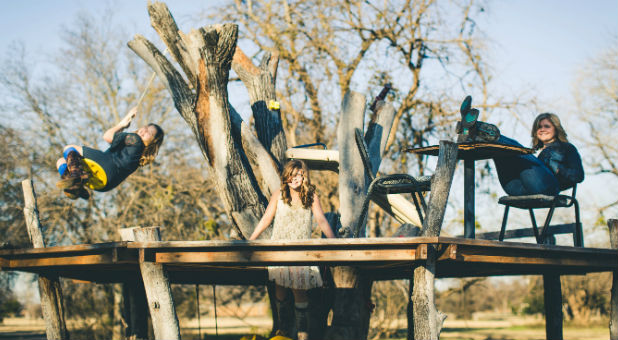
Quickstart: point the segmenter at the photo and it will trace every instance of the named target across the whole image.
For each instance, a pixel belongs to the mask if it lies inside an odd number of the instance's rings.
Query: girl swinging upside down
[[[85,146],[71,145],[65,146],[63,150],[63,158],[58,159],[56,166],[62,179],[57,182],[57,187],[64,190],[65,194],[72,199],[82,198],[87,200],[90,195],[84,186],[96,191],[105,192],[115,188],[139,167],[153,162],[163,141],[164,132],[158,125],[151,123],[139,129],[135,132],[121,132],[130,125],[137,112],[137,107],[133,107],[128,113],[118,124],[105,132],[103,136],[104,140],[111,144],[105,152]]]
[[[305,163],[299,160],[292,160],[285,165],[281,176],[282,182],[281,188],[273,193],[263,217],[258,224],[249,239],[254,240],[273,222],[272,239],[290,240],[299,239],[310,239],[312,231],[312,215],[322,232],[329,238],[336,237],[325,217],[315,190],[315,186],[310,183],[308,170]],[[307,307],[308,305],[307,290],[322,286],[322,281],[318,267],[312,266],[306,266],[278,267],[270,266],[268,270],[270,280],[274,280],[276,289],[276,304],[280,320],[282,316],[281,307],[288,288],[292,289],[295,305],[296,327],[298,331],[298,340],[307,339],[308,323]],[[292,334],[282,334],[288,336]]]

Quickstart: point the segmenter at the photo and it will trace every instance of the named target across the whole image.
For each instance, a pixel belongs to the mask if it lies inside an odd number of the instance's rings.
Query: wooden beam
[[[69,335],[66,328],[62,292],[58,276],[43,276],[39,275],[38,279],[42,313],[44,317],[46,325],[46,334],[48,339],[68,339]],[[42,235],[37,203],[33,183],[31,179],[22,181],[22,187],[24,195],[24,211],[28,233],[32,243],[35,248],[44,248],[45,244]]]
[[[161,264],[144,261],[139,263],[145,289],[155,337],[158,340],[180,340],[180,333],[178,320],[174,304],[167,273]],[[135,241],[160,241],[160,234],[158,226],[151,228],[138,228],[134,230]]]
[[[610,340],[618,340],[618,270],[613,270],[613,277],[610,300],[610,320],[609,324],[610,332]],[[608,224],[610,240],[610,247],[613,249],[618,249],[618,219],[608,219]]]
[[[142,280],[137,280],[130,278],[126,278],[122,284],[121,288],[122,294],[122,311],[121,316],[124,320],[123,326],[124,330],[123,334],[128,339],[148,339],[148,314],[143,311],[149,310],[144,285]],[[134,230],[136,227],[130,228],[122,228],[118,230],[123,242],[135,242],[135,237]]]

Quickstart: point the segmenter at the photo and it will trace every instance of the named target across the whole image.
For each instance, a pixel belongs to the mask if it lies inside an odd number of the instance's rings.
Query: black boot
[[[305,302],[304,306],[295,305],[295,310],[296,326],[298,334],[298,340],[308,340],[308,306]]]
[[[287,337],[293,337],[294,331],[293,332],[294,323],[292,322],[292,318],[294,314],[294,311],[292,307],[293,302],[289,299],[285,299],[284,301],[281,301],[275,297],[275,305],[277,310],[278,324],[278,330],[276,330],[275,334]]]

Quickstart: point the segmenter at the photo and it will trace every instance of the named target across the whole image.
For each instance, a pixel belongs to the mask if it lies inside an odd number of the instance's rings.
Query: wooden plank
[[[0,256],[14,255],[23,254],[36,254],[59,253],[71,253],[84,252],[96,250],[102,250],[116,248],[123,248],[127,246],[127,242],[108,242],[106,243],[87,244],[64,246],[57,246],[42,248],[30,248],[8,249],[0,250]]]
[[[339,172],[339,151],[335,150],[326,150],[303,148],[290,148],[285,152],[287,159],[297,159],[302,160],[306,163],[310,170],[331,170],[329,171]]]
[[[339,263],[373,261],[387,262],[398,261],[412,261],[416,259],[416,253],[415,249],[403,249],[401,250],[387,250],[373,251],[365,250],[361,251],[335,250],[305,251],[279,251],[229,252],[157,252],[155,258],[157,263],[162,263],[166,264],[175,263],[215,263],[219,264],[226,263],[267,264],[297,264],[335,262]]]
[[[535,153],[533,149],[495,143],[475,142],[470,142],[466,143],[458,143],[458,159],[470,159],[477,160],[488,159],[500,156],[530,154]],[[408,149],[405,151],[418,154],[437,156],[439,151],[439,145],[434,145],[432,146]]]
[[[108,264],[115,263],[111,254],[102,254],[98,255],[91,255],[68,257],[37,258],[31,258],[13,259],[9,260],[11,268],[36,267],[65,266],[69,265],[73,266],[101,264]]]

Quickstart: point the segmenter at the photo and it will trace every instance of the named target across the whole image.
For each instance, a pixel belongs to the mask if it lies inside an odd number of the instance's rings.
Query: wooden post
[[[168,277],[163,265],[152,262],[145,254],[144,250],[140,248],[140,269],[145,289],[155,337],[158,340],[167,340],[180,339],[180,333],[178,320],[171,291]],[[134,229],[135,240],[138,242],[161,241],[159,227],[151,227],[149,228],[138,228]]]
[[[44,317],[46,325],[46,334],[48,339],[68,339],[69,337],[65,323],[62,293],[58,276],[43,276],[39,275],[38,279],[42,313]],[[34,248],[44,248],[45,244],[42,235],[34,187],[31,179],[22,181],[22,187],[24,195],[24,211],[28,233]]]
[[[613,272],[613,281],[611,290],[610,307],[610,320],[609,324],[610,332],[610,340],[618,340],[618,269]],[[610,237],[610,245],[612,249],[618,249],[618,219],[611,219],[608,221],[608,225]]]
[[[432,245],[426,245],[426,262],[417,266],[414,270],[414,279],[410,282],[412,291],[412,305],[413,327],[408,327],[414,331],[414,339],[438,339],[446,315],[438,311],[435,306],[434,283],[435,278],[436,252]],[[439,236],[456,165],[458,149],[456,144],[448,141],[440,141],[439,156],[434,177],[431,184],[431,191],[427,215],[423,225],[422,236]],[[409,333],[408,338],[412,338]]]
[[[551,273],[543,275],[544,297],[545,314],[546,322],[546,339],[557,340],[563,339],[563,327],[562,297],[560,275],[558,274]],[[546,238],[546,244],[555,245],[555,239],[554,234]]]
[[[139,276],[127,278],[127,279],[122,285],[123,309],[122,317],[125,321],[123,325],[124,329],[124,335],[127,339],[136,340],[148,339],[148,314],[144,311],[148,311],[148,304],[143,283]],[[135,241],[135,237],[133,231],[136,227],[131,228],[122,228],[118,230],[122,241],[130,242]]]

